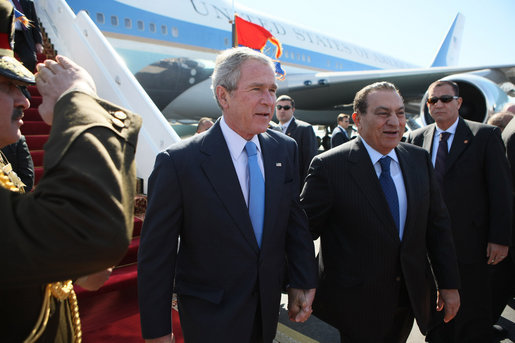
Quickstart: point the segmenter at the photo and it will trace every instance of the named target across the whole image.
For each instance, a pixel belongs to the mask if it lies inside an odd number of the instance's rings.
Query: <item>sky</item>
[[[470,0],[320,0],[313,1],[282,0],[234,0],[235,3],[278,18],[340,39],[348,42],[374,50],[425,68],[430,65],[457,13],[461,12],[465,17],[462,44],[458,62],[458,66],[467,66],[515,64],[515,0],[492,0],[488,1]]]

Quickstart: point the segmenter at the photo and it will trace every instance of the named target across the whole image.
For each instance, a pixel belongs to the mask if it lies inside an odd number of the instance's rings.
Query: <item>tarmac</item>
[[[279,343],[340,343],[338,330],[322,321],[312,315],[305,323],[295,323],[290,321],[287,314],[287,296],[283,295],[281,306],[280,316],[277,334],[276,338],[274,342]],[[500,319],[497,324],[506,330],[506,334],[496,338],[492,343],[504,343],[515,342],[515,299],[512,300],[505,309]],[[413,328],[409,337],[407,343],[421,343],[425,342],[424,336],[420,332],[415,322]]]
[[[281,300],[281,307],[277,334],[274,343],[340,343],[340,338],[338,330],[322,321],[313,315],[305,323],[296,323],[289,320],[287,313],[287,295],[283,294]],[[506,307],[502,315],[497,324],[507,331],[498,337],[491,343],[504,343],[515,342],[515,297]],[[425,342],[425,338],[421,333],[415,322],[413,328],[409,337],[406,343],[421,343]],[[315,241],[315,250],[318,251],[318,241]]]

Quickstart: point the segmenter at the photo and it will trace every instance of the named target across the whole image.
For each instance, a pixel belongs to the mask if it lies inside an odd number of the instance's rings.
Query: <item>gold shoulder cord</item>
[[[81,343],[82,339],[81,324],[79,315],[78,304],[72,281],[68,280],[69,281],[51,283],[46,285],[41,311],[37,323],[29,336],[23,343],[35,343],[44,331],[47,325],[50,311],[50,304],[52,296],[61,302],[68,299],[72,318],[72,322],[74,334],[74,343]],[[24,193],[24,185],[0,151],[0,186],[14,192]]]

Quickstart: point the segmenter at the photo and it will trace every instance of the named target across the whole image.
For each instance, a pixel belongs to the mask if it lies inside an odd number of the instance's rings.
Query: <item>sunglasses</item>
[[[439,100],[443,103],[448,103],[451,101],[459,98],[458,96],[444,95],[440,97],[432,97],[427,99],[427,103],[432,104],[436,104]]]
[[[283,105],[278,105],[275,107],[279,110],[283,110],[281,109],[288,110],[292,108],[290,105],[281,106]]]

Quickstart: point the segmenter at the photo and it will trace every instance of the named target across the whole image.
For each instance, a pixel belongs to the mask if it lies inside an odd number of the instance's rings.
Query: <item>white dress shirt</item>
[[[237,174],[241,189],[247,205],[248,207],[249,189],[248,185],[249,183],[249,173],[247,164],[248,160],[247,154],[245,150],[246,140],[229,127],[222,116],[220,123],[221,130],[229,150],[235,170]],[[262,152],[259,141],[258,136],[256,135],[250,140],[255,143],[257,148],[258,163],[266,183],[263,163]]]
[[[281,129],[283,133],[287,133],[286,132],[290,124],[294,117],[292,116],[289,121],[283,124],[279,123]]]
[[[361,137],[363,143],[370,157],[378,178],[379,178],[382,171],[379,160],[384,156],[388,156],[392,159],[390,165],[390,173],[395,185],[398,197],[399,205],[399,237],[402,241],[407,212],[407,197],[402,172],[397,155],[394,149],[390,151],[387,155],[383,155],[367,144],[365,140]]]

